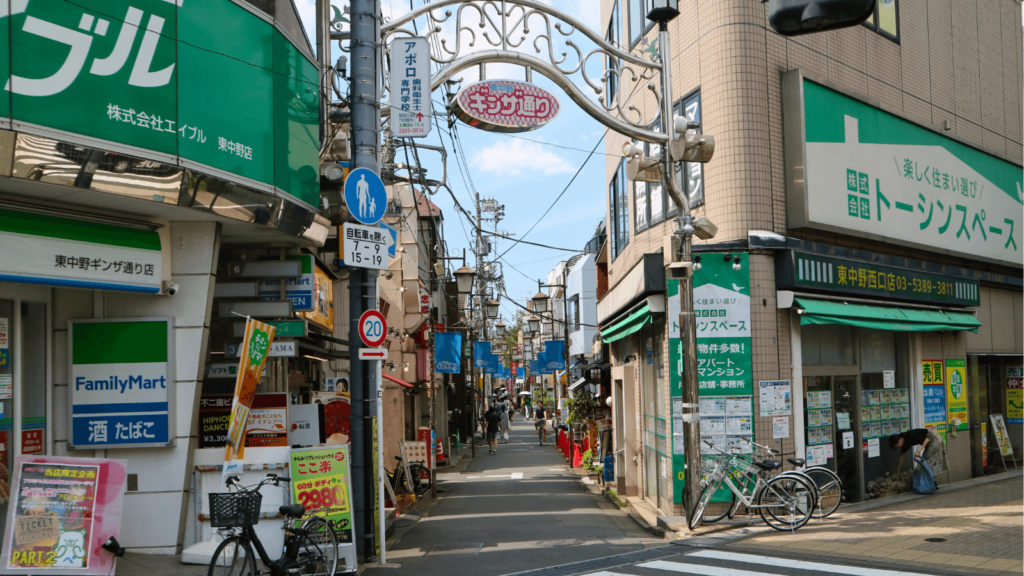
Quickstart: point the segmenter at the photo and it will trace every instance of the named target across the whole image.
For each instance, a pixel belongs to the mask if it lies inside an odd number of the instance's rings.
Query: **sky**
[[[519,239],[536,224],[525,240],[580,252],[593,235],[596,225],[606,217],[604,163],[603,126],[576,106],[561,89],[535,72],[533,82],[551,91],[559,100],[562,108],[556,120],[535,131],[512,135],[489,133],[458,122],[454,132],[463,147],[456,161],[453,141],[443,117],[428,137],[419,140],[424,144],[443,145],[448,151],[448,183],[459,203],[473,214],[473,189],[483,197],[492,197],[506,208],[498,229]],[[546,279],[548,272],[575,253],[499,240],[488,260],[512,247],[502,258],[507,294],[522,305],[537,292],[537,279]],[[444,236],[450,256],[466,249],[468,265],[473,266],[475,258],[470,251],[471,226],[460,214],[451,195],[442,190],[430,199],[442,209]],[[575,17],[597,31],[600,17],[592,0],[544,0],[549,4]],[[525,80],[523,68],[509,65],[488,66],[487,79]],[[315,0],[294,0],[310,38],[315,32]],[[381,0],[385,18],[399,17],[409,11],[410,0]],[[441,178],[440,154],[424,151],[419,156],[428,171],[427,178]],[[476,69],[457,74],[464,86],[479,79]],[[594,46],[578,32],[570,36],[586,53]],[[587,68],[592,77],[600,74],[600,57],[594,57]],[[512,317],[516,308],[503,299],[501,312],[504,319]],[[443,95],[439,89],[433,96],[435,113],[444,111],[440,105]],[[543,219],[537,221],[564,189],[566,193]],[[442,35],[451,47],[455,33],[446,28]],[[573,81],[592,94],[577,72]],[[541,19],[535,16],[531,21],[534,35]],[[418,21],[420,32],[427,30],[425,18]],[[555,45],[559,52],[565,50],[564,38]],[[487,43],[478,36],[476,49]],[[425,0],[411,0],[418,8]],[[493,229],[493,223],[485,221],[485,228]],[[336,42],[331,56],[338,57]],[[463,32],[463,42],[468,41],[469,35]],[[597,151],[586,161],[596,145]],[[451,262],[454,269],[462,264]]]

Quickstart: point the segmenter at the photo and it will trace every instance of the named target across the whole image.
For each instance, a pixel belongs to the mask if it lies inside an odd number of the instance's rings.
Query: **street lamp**
[[[506,330],[506,325],[499,321],[494,327],[496,336],[499,338],[504,338]]]
[[[540,320],[537,316],[533,316],[528,319],[529,333],[535,334],[539,332],[540,328]]]
[[[547,312],[548,306],[548,301],[549,297],[542,292],[538,292],[532,299],[534,311],[541,314]]]
[[[666,23],[679,15],[678,0],[651,0],[651,10],[647,13],[647,18],[652,21],[662,23]]]
[[[456,278],[458,294],[469,294],[472,292],[474,280],[476,275],[475,271],[467,266],[464,265],[453,273]]]
[[[496,319],[498,316],[500,303],[496,300],[491,300],[487,301],[485,305],[486,314],[488,319]]]

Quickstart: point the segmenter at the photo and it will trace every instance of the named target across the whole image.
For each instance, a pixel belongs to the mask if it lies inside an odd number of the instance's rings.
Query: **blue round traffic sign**
[[[387,200],[384,184],[377,174],[367,168],[359,168],[350,172],[345,182],[345,197],[348,208],[353,217],[359,222],[366,225],[375,225],[381,220],[385,212]]]

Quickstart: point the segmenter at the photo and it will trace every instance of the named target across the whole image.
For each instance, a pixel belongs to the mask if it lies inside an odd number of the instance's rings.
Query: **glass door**
[[[859,412],[858,398],[860,398],[858,376],[838,376],[833,379],[834,390],[833,401],[835,417],[834,431],[836,455],[833,469],[841,479],[843,486],[843,501],[849,502],[861,500],[860,474],[861,460],[859,456],[861,448],[856,441],[860,432],[860,424],[856,416]]]

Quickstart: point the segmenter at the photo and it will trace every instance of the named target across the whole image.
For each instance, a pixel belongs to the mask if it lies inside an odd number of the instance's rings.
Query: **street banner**
[[[3,572],[10,574],[64,574],[107,575],[114,572],[115,557],[100,548],[110,536],[119,537],[127,464],[127,460],[30,456],[17,456],[14,469],[14,492],[8,509],[2,549]]]
[[[252,404],[275,334],[276,327],[248,318],[241,350],[241,359],[232,404],[231,416],[229,422],[225,458],[224,475],[241,472],[244,453],[244,432]]]
[[[1024,424],[1024,367],[1017,366],[1007,368],[1006,377],[1006,403],[1007,409],[1006,422],[1010,424]]]
[[[491,342],[473,342],[474,358],[474,367],[486,367],[490,362],[491,346]]]
[[[339,544],[354,544],[353,532],[352,509],[350,504],[351,484],[349,465],[349,446],[334,446],[327,447],[294,449],[290,453],[290,470],[293,501],[305,506],[307,513],[323,517],[333,525]]]
[[[958,419],[960,423],[956,424],[956,430],[968,430],[968,410],[966,380],[966,361],[962,359],[945,359],[946,374],[948,421],[951,430],[955,424],[953,419]]]
[[[460,373],[461,369],[461,359],[460,354],[462,343],[462,334],[459,332],[435,332],[434,336],[435,340],[435,372],[453,374]]]
[[[545,343],[545,349],[544,354],[547,368],[554,370],[565,370],[565,340],[550,341]]]
[[[516,368],[516,378],[520,380],[522,380],[526,378],[526,374],[525,367],[520,366]]]

